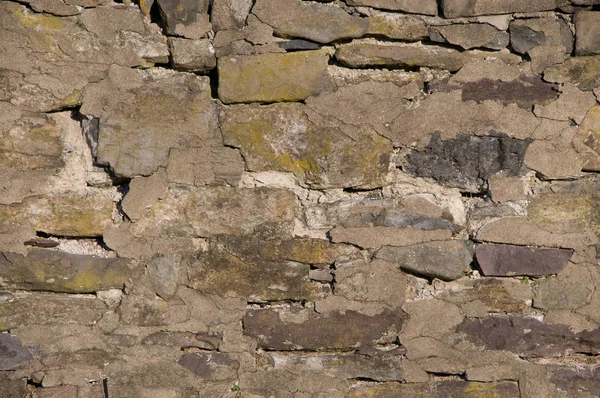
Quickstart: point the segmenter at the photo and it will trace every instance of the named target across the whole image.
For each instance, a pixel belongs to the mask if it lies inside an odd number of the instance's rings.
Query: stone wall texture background
[[[0,398],[272,398],[460,397],[600,397],[600,24],[600,0],[157,0],[0,0]]]

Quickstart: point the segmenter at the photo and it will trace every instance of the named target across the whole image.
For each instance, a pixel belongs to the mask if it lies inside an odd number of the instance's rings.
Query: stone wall
[[[141,0],[137,3],[102,0],[17,0],[0,2],[0,392],[1,398],[382,397],[600,397],[600,274],[597,251],[600,240],[600,46],[600,1],[596,0]]]

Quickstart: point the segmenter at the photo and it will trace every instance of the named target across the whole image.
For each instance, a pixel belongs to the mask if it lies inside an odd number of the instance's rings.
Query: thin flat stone
[[[481,244],[476,249],[476,257],[482,271],[485,276],[513,276],[517,275],[540,276],[556,274],[562,270],[567,264],[569,259],[573,255],[573,250],[567,249],[535,248],[519,246],[492,244]]]

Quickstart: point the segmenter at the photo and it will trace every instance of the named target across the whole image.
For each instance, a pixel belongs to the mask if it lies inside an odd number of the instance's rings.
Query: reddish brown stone
[[[183,354],[179,359],[178,364],[198,375],[203,378],[224,378],[218,376],[225,376],[231,373],[231,377],[235,377],[235,372],[240,366],[239,362],[235,361],[227,354],[218,352],[204,353],[195,352]]]
[[[476,257],[479,265],[484,275],[489,276],[512,276],[516,275],[541,276],[555,274],[561,271],[567,265],[569,258],[573,255],[573,250],[565,249],[557,249],[535,248],[519,246],[492,244],[481,244],[476,249]]]
[[[531,78],[523,78],[511,81],[504,81],[494,80],[486,78],[476,82],[469,82],[465,83],[462,89],[462,100],[465,101],[473,100],[479,103],[488,100],[492,100],[501,102],[505,105],[516,103],[520,108],[529,109],[535,104],[548,104],[556,100],[559,95],[556,85],[544,82],[539,78]]]
[[[407,315],[401,310],[391,311],[387,310],[374,316],[370,316],[349,310],[344,313],[336,312],[320,314],[308,309],[300,308],[283,309],[279,308],[267,309],[249,309],[243,319],[244,333],[258,339],[258,346],[263,349],[282,350],[308,350],[357,348],[374,345],[382,339],[388,338],[395,339],[395,335],[387,335],[391,331],[400,331]]]
[[[559,389],[567,392],[577,397],[579,392],[586,391],[595,397],[600,396],[600,368],[592,369],[566,369],[562,368],[555,371],[550,379]]]

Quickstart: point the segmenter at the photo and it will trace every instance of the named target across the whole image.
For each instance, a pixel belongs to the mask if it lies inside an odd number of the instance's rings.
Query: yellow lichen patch
[[[599,201],[597,197],[589,194],[576,194],[572,195],[554,194],[547,194],[533,200],[529,205],[527,209],[529,218],[541,227],[545,229],[562,233],[570,233],[584,231],[600,232],[600,218]]]
[[[63,99],[62,104],[63,106],[68,107],[76,106],[81,104],[82,96],[81,92],[77,90],[75,90],[70,94],[68,95]]]
[[[39,30],[45,29],[52,30],[64,30],[67,26],[64,20],[58,17],[53,16],[45,14],[37,14],[29,13],[24,7],[20,7],[15,9],[15,14],[23,26],[27,28]]]

